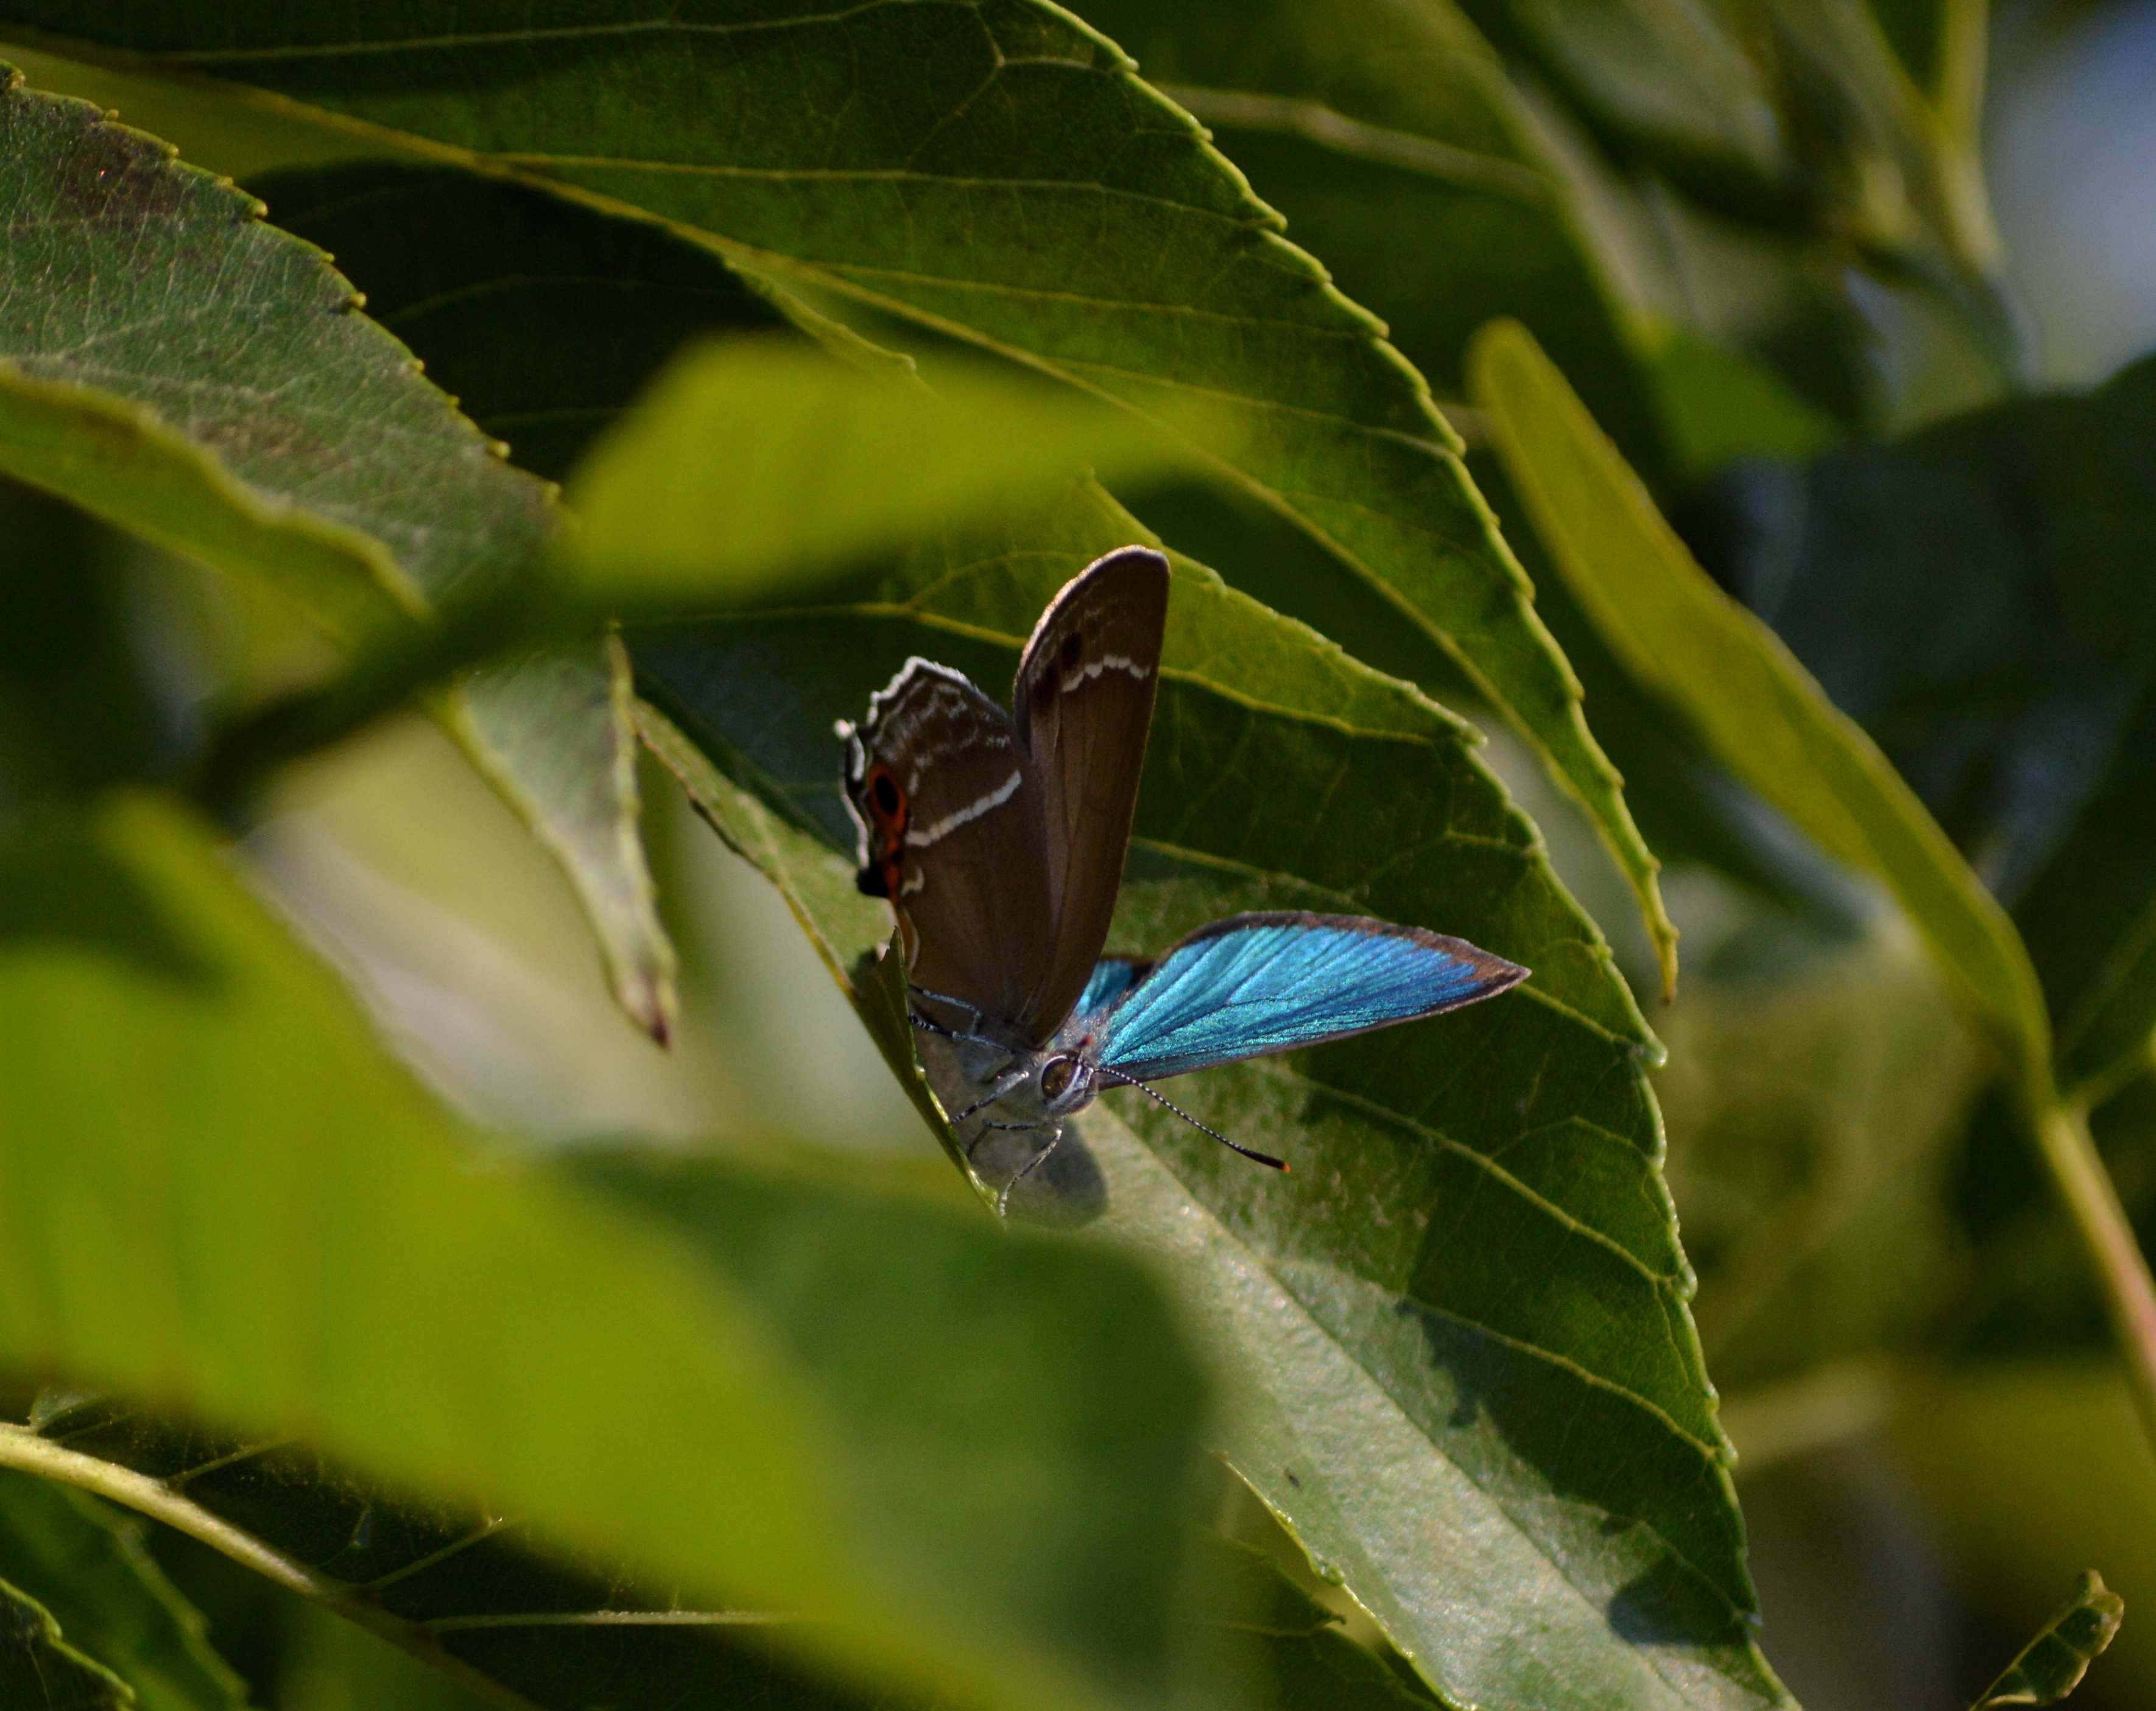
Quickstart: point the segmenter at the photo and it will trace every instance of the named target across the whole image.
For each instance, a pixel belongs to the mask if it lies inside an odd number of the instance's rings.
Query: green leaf
[[[2114,766],[2038,880],[2014,911],[2057,1017],[2061,1079],[2068,1089],[2093,1099],[2104,1098],[2148,1063],[2156,1018],[2156,872],[2145,838],[2152,832],[2150,745],[2156,742],[2156,683],[2145,686],[2114,750]]]
[[[2082,1573],[2069,1601],[1978,1700],[1974,1711],[2011,1705],[2050,1705],[2066,1698],[2081,1682],[2090,1663],[2107,1647],[2121,1621],[2124,1604],[2093,1570]]]
[[[793,320],[711,251],[649,221],[614,217],[567,204],[547,192],[439,165],[372,161],[269,172],[248,181],[275,224],[335,255],[341,272],[365,289],[368,315],[424,359],[428,372],[489,437],[507,443],[518,466],[558,480],[690,339],[700,336],[783,332]]]
[[[1861,730],[1836,709],[1775,635],[1707,577],[1559,374],[1521,327],[1500,322],[1481,337],[1471,363],[1477,401],[1490,416],[1493,439],[1554,561],[1601,633],[1637,680],[1690,718],[1712,750],[1736,775],[1836,858],[1881,881],[1900,901],[1972,1012],[1980,1019],[2026,1087],[2048,1087],[2050,1030],[2035,977],[2015,930],[1908,786]]]
[[[1942,59],[1936,81],[1921,90],[1902,64],[1867,0],[1766,0],[1761,13],[1774,33],[1786,96],[1784,121],[1804,142],[1802,167],[1820,186],[1811,192],[1830,208],[1829,220],[1888,273],[1903,269],[1930,285],[1996,366],[1991,380],[2010,379],[2020,360],[2010,312],[1998,296],[1999,247],[1975,152],[1981,117],[1986,7],[1984,0],[1943,0]]]
[[[59,1619],[70,1642],[116,1669],[130,1683],[141,1711],[239,1711],[247,1702],[244,1685],[209,1646],[201,1617],[164,1575],[144,1545],[145,1524],[64,1486],[13,1472],[0,1471],[0,1549],[12,1576]]]
[[[136,1702],[131,1691],[119,1678],[67,1644],[53,1617],[37,1602],[4,1580],[0,1580],[0,1703],[27,1711],[130,1711]]]
[[[563,474],[605,429],[570,489],[579,521],[570,567],[618,608],[745,599],[906,545],[940,522],[1048,494],[1089,464],[1106,475],[1142,480],[1191,462],[1188,451],[1120,411],[988,368],[942,375],[934,394],[908,382],[906,365],[842,365],[798,335],[798,304],[754,292],[715,254],[657,228],[570,206],[526,187],[449,170],[371,164],[272,176],[258,183],[280,222],[336,253],[382,321],[414,345],[488,430],[518,438],[536,428],[544,472]],[[794,339],[734,337],[678,361],[645,392],[644,385],[685,343],[721,330],[795,333]],[[566,363],[533,365],[531,348],[567,351]]]
[[[1826,932],[1855,931],[1868,906],[1862,887],[1722,766],[1687,722],[1635,681],[1590,622],[1528,521],[1525,507],[1493,450],[1486,447],[1471,458],[1479,485],[1503,514],[1521,519],[1513,537],[1523,564],[1537,583],[1538,604],[1578,672],[1599,732],[1627,779],[1627,796],[1651,845],[1669,865],[1712,867],[1753,894],[1805,918]]]
[[[2149,473],[2156,465],[2156,361],[2141,361],[2089,394],[2024,399],[1968,415],[1895,442],[1845,447],[1802,469],[1753,469],[1735,491],[1739,525],[1729,555],[1735,590],[1772,624],[1842,710],[1868,729],[2014,914],[2040,976],[2059,1037],[2062,1080],[2076,1088],[2098,1085],[2144,1052],[2156,1012],[2156,588],[2146,573],[2156,539]],[[1938,624],[1943,576],[1951,573],[1955,623]]]
[[[1750,1642],[1741,1530],[1687,1310],[1690,1282],[1658,1171],[1659,1130],[1644,1069],[1657,1053],[1597,934],[1556,885],[1529,828],[1474,758],[1472,734],[1419,695],[1178,561],[1152,743],[1115,942],[1142,952],[1235,909],[1307,907],[1365,912],[1454,931],[1534,968],[1534,979],[1502,1001],[1350,1045],[1194,1076],[1176,1094],[1203,1121],[1294,1161],[1290,1177],[1260,1173],[1169,1115],[1109,1096],[1079,1120],[1068,1186],[1030,1205],[1163,1258],[1229,1375],[1237,1405],[1217,1441],[1235,1467],[1447,1698],[1483,1704],[1759,1705],[1783,1700]],[[837,976],[850,976],[889,932],[888,914],[853,891],[831,720],[855,714],[909,653],[951,663],[1000,691],[1044,600],[1089,556],[1142,532],[1096,491],[1079,490],[1058,512],[926,547],[844,604],[630,636],[662,753],[724,836],[779,883]],[[872,1013],[886,996],[865,978],[854,995]]]
[[[339,113],[702,233],[752,270],[862,313],[884,312],[1032,364],[1173,428],[1194,397],[1220,427],[1193,442],[1229,476],[1322,542],[1342,573],[1368,584],[1431,648],[1469,675],[1585,807],[1661,927],[1650,856],[1625,809],[1620,781],[1585,725],[1571,673],[1533,612],[1529,589],[1491,525],[1421,380],[1384,341],[1373,317],[1341,296],[1187,115],[1138,80],[1117,48],[1046,0],[995,0],[988,7],[876,5],[835,13],[803,3],[682,21],[662,0],[640,0],[606,23],[532,39],[525,8],[500,0],[466,11],[454,38],[407,38],[401,13],[385,5],[239,18],[196,3],[147,18],[112,0],[11,0],[0,18],[122,52],[139,69],[178,65]],[[864,67],[891,68],[873,99],[854,99]]]
[[[1951,129],[1917,90],[1865,0],[1759,0],[1739,8],[1702,7],[1671,0],[1470,0],[1470,9],[1538,73],[1564,91],[1622,168],[1665,174],[1707,209],[1763,230],[1779,227],[1809,243],[1840,243],[1886,277],[1921,278],[1964,311],[1990,315],[1995,305],[1979,302],[1999,251],[1969,142],[1967,101],[1980,99],[1981,39],[1975,43],[1977,83],[1969,85],[1967,26],[1982,17],[1957,21],[1957,88]]]
[[[875,1524],[861,1531],[982,1626],[1029,1636],[1051,1656],[1096,1658],[1120,1667],[1106,1682],[1136,1704],[1157,1693],[1170,1670],[1169,1619],[1182,1559],[1163,1539],[1194,1493],[1195,1427],[1207,1399],[1147,1275],[1099,1253],[1032,1242],[1002,1253],[993,1229],[968,1213],[895,1214],[891,1203],[861,1193],[634,1155],[594,1154],[577,1160],[576,1178],[681,1237],[715,1276],[753,1299],[775,1342],[847,1428],[849,1452],[862,1489],[875,1493]]]
[[[1662,492],[1746,453],[1812,453],[1840,430],[1768,366],[1724,346],[1736,341],[1816,367],[1834,345],[1817,325],[1780,325],[1797,306],[1779,272],[1808,268],[1838,305],[1847,265],[1778,238],[1773,255],[1732,256],[1738,240],[1726,223],[1709,230],[1660,183],[1645,193],[1584,169],[1535,90],[1515,88],[1476,33],[1450,5],[1142,6],[1113,0],[1082,9],[1140,55],[1147,75],[1199,116],[1348,293],[1385,317],[1393,340],[1444,395],[1464,392],[1463,348],[1472,329],[1499,313],[1525,319],[1650,485]],[[1705,857],[1783,891],[1804,858],[1770,818],[1609,669],[1561,589],[1536,567],[1527,522],[1473,458],[1469,469],[1537,587],[1537,608],[1584,684],[1595,737],[1624,775],[1626,802],[1648,843],[1664,861]],[[1211,494],[1182,492],[1130,502],[1152,526],[1275,607],[1311,621],[1361,658],[1466,708],[1396,616],[1260,515],[1222,506]]]
[[[279,1678],[295,1686],[291,1711],[340,1711],[337,1697],[353,1708],[393,1707],[398,1711],[494,1711],[501,1703],[499,1693],[484,1693],[393,1647],[364,1629],[313,1606],[286,1606],[277,1626]]]
[[[773,1646],[788,1673],[839,1668],[891,1692],[932,1690],[954,1703],[1092,1706],[1157,1692],[1169,1667],[1163,1618],[1148,1597],[1177,1560],[1173,1492],[1189,1474],[1199,1390],[1168,1314],[1126,1261],[1027,1241],[917,1206],[778,1185],[712,1165],[675,1182],[732,1207],[724,1245],[601,1206],[554,1173],[492,1161],[377,1048],[357,1007],[243,889],[200,826],[168,808],[128,797],[80,822],[52,816],[15,832],[0,858],[0,1366],[116,1387],[260,1437],[290,1438],[393,1486],[515,1516],[576,1553],[680,1584],[676,1608],[800,1612],[805,1620],[718,1635],[756,1666]],[[298,1563],[413,1570],[442,1539],[312,1517],[301,1508]],[[18,1430],[0,1433],[0,1460],[74,1478],[162,1513],[157,1493]],[[881,1476],[951,1423],[953,1396],[970,1407],[973,1457],[921,1458],[910,1482]],[[834,1375],[828,1352],[875,1341],[879,1360]],[[1131,1587],[1135,1606],[1104,1613],[1100,1586]],[[250,1473],[276,1484],[275,1459],[233,1475],[242,1501]]]
[[[1087,399],[1018,385],[998,372],[944,371],[932,393],[908,377],[856,370],[798,341],[732,339],[682,356],[580,465],[567,491],[580,521],[570,562],[602,592],[631,584],[658,602],[675,582],[689,591],[718,581],[749,599],[793,589],[829,570],[900,551],[931,531],[1047,499],[1090,462],[1103,477],[1135,478],[1188,461],[1176,444]]]
[[[1163,1646],[1178,1555],[1132,1537],[1132,1520],[1166,1538],[1192,1471],[1132,1402],[1152,1397],[1188,1416],[1194,1376],[1170,1341],[1147,1334],[1158,1310],[1127,1268],[1088,1266],[1081,1255],[1019,1267],[987,1232],[943,1217],[897,1219],[875,1197],[696,1163],[595,1151],[577,1159],[578,1180],[685,1237],[718,1281],[753,1298],[788,1354],[849,1421],[853,1478],[898,1529],[862,1529],[865,1542],[899,1548],[952,1597],[983,1586],[997,1621],[1038,1627],[1080,1649],[1113,1633],[1141,1700]],[[298,1446],[226,1438],[95,1398],[41,1409],[34,1427],[44,1442],[154,1480],[157,1496],[192,1509],[332,1609],[470,1683],[506,1689],[533,1705],[665,1707],[714,1692],[835,1708],[856,1703],[853,1693],[805,1674],[775,1640],[783,1620],[737,1612],[695,1619],[696,1601],[609,1559],[562,1553],[540,1528],[449,1504],[418,1504]],[[1051,1319],[1064,1335],[1098,1340],[1091,1355],[1038,1332]],[[1070,1312],[1072,1290],[1086,1292],[1086,1310]]]
[[[1789,141],[1765,74],[1735,34],[1725,9],[1661,0],[1508,0],[1502,8],[1486,4],[1474,8],[1486,17],[1501,13],[1515,41],[1604,129],[1621,136],[1666,170],[1712,172],[1770,187],[1790,172]]]
[[[1137,54],[1147,79],[1194,114],[1349,295],[1383,318],[1391,341],[1446,398],[1465,394],[1464,351],[1473,330],[1498,314],[1523,314],[1635,460],[1658,466],[1663,438],[1625,325],[1623,300],[1569,187],[1547,157],[1536,123],[1487,44],[1449,0],[1405,8],[1361,0],[1315,8],[1282,0],[1252,6],[1203,0],[1163,8],[1134,0],[1096,0],[1084,8],[1088,21]],[[1284,610],[1275,587],[1250,588]],[[1301,614],[1317,622],[1320,608],[1306,602]]]
[[[1815,455],[1842,437],[1840,427],[1826,414],[1795,392],[1774,371],[1683,329],[1671,327],[1642,340],[1668,426],[1673,461],[1682,475],[1697,479],[1743,458],[1805,458]],[[1543,342],[1569,380],[1573,373],[1560,353]],[[1623,445],[1623,437],[1611,423],[1612,438]],[[1583,399],[1592,409],[1593,399],[1583,390]]]
[[[1989,0],[1869,0],[1869,9],[1912,81],[1938,110],[1948,138],[1960,145],[1973,144],[1982,116],[1990,23]]]
[[[639,732],[662,766],[673,775],[688,800],[726,843],[778,886],[819,957],[845,991],[872,1040],[945,1151],[987,1206],[994,1205],[994,1192],[974,1178],[957,1139],[921,1073],[899,966],[883,952],[890,924],[886,911],[858,890],[850,865],[834,860],[828,839],[773,791],[768,801],[738,786],[713,763],[709,750],[716,740],[707,726],[701,746],[649,703],[639,704]],[[746,764],[735,754],[728,761],[737,769]]]
[[[858,1703],[855,1692],[810,1673],[773,1640],[782,1622],[777,1614],[701,1611],[705,1601],[654,1582],[618,1559],[565,1552],[526,1523],[455,1504],[413,1498],[288,1441],[237,1439],[101,1397],[80,1397],[39,1406],[28,1455],[45,1452],[53,1476],[99,1487],[243,1561],[286,1591],[400,1649],[442,1681],[495,1703],[572,1711],[598,1700],[636,1711],[716,1691],[834,1711]]]
[[[0,59],[18,64],[33,87],[85,100],[140,130],[175,142],[187,159],[214,172],[243,181],[261,171],[382,156],[383,144],[295,109],[232,100],[228,93],[203,83],[178,82],[157,75],[133,75],[110,65],[95,65],[39,51],[25,42],[0,38]]]
[[[0,67],[0,218],[29,238],[0,251],[0,469],[46,488],[147,539],[292,590],[336,637],[354,636],[527,575],[557,527],[544,485],[510,469],[393,340],[356,312],[359,300],[319,252],[259,223],[259,204],[80,102],[33,94]],[[630,735],[613,660],[594,642],[577,658],[495,671],[453,692],[450,725],[567,871],[597,928],[623,1005],[640,1025],[663,1033],[670,1008],[672,954],[658,925],[635,828]]]
[[[1341,1617],[1296,1585],[1265,1551],[1227,1539],[1210,1538],[1195,1556],[1193,1581],[1199,1589],[1197,1619],[1255,1641],[1246,1653],[1250,1667],[1261,1673],[1231,1702],[1239,1704],[1264,1703],[1268,1688],[1278,1705],[1300,1711],[1424,1711],[1440,1703],[1419,1683],[1341,1632]]]

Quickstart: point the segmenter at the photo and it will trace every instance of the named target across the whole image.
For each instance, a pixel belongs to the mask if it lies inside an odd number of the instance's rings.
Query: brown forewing
[[[1065,586],[1045,611],[1022,656],[1014,690],[1014,720],[1038,774],[1041,817],[1045,825],[1045,880],[1053,923],[1052,940],[1033,986],[1013,1013],[1023,1029],[1044,1037],[1058,1026],[1075,1003],[1105,945],[1125,862],[1154,702],[1169,586],[1168,562],[1156,551],[1133,546],[1105,555]]]

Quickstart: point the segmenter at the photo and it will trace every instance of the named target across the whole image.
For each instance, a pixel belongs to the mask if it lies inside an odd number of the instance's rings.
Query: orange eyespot
[[[902,831],[908,807],[905,795],[888,768],[880,763],[870,771],[865,781],[865,793],[873,814],[883,827],[896,832]]]
[[[870,858],[856,876],[856,888],[867,895],[884,897],[896,904],[900,896],[901,855],[905,829],[910,813],[910,802],[889,767],[879,761],[867,771],[861,781],[860,792],[864,807],[875,827]]]

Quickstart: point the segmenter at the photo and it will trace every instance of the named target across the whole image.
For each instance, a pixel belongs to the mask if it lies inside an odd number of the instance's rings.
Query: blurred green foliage
[[[2119,1627],[2093,1563],[2131,1607],[2155,1598],[2156,1475],[2105,1350],[2120,1293],[2053,1193],[2063,1123],[2147,1241],[2156,1230],[2150,510],[2149,363],[2066,392],[2047,365],[2156,339],[2156,315],[2082,327],[2035,285],[2116,256],[2030,258],[2025,206],[1986,182],[1992,143],[2078,135],[2061,78],[2155,40],[2143,8],[1948,0],[1349,0],[1340,5],[623,6],[604,20],[473,0],[443,33],[391,7],[0,0],[0,1705],[370,1705],[1718,1706],[2050,1703]],[[1536,971],[1501,1005],[1190,1083],[1193,1113],[1296,1164],[1265,1177],[1151,1107],[1096,1106],[1007,1233],[919,1132],[951,1138],[916,1075],[881,905],[855,891],[829,727],[917,652],[998,693],[1043,601],[1092,554],[1137,539],[1170,551],[1176,593],[1117,942],[1143,950],[1236,908],[1352,909],[1457,931]],[[2156,1654],[2131,1619],[2075,1703],[2146,1708]],[[2126,232],[2132,187],[2074,185]]]

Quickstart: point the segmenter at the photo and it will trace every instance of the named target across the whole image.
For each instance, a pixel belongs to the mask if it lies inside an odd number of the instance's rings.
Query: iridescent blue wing
[[[1089,1018],[1106,1010],[1142,976],[1149,965],[1122,957],[1106,957],[1097,962],[1071,1013],[1075,1018]]]
[[[1123,994],[1101,1025],[1099,1062],[1106,1068],[1136,1079],[1152,1079],[1262,1054],[1299,1048],[1435,1014],[1504,991],[1527,977],[1528,971],[1460,940],[1365,918],[1275,912],[1233,916],[1199,930],[1172,948]]]

